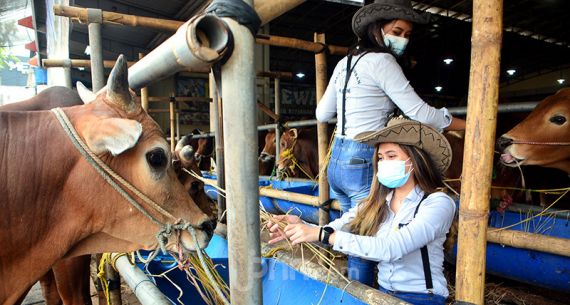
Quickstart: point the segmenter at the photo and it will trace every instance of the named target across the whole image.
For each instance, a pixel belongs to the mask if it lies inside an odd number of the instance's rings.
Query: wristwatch
[[[322,239],[322,243],[326,245],[330,245],[329,242],[330,235],[336,231],[331,227],[326,226],[322,228],[324,234]]]

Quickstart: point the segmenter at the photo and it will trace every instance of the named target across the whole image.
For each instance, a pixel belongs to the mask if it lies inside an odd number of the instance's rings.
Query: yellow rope
[[[108,280],[107,279],[105,271],[106,263],[111,261],[111,254],[109,253],[103,253],[102,257],[99,263],[97,277],[99,278],[107,303],[107,304],[111,304],[110,297]]]
[[[281,247],[276,247],[271,249],[266,252],[261,254],[263,258],[270,258],[274,257],[274,256],[277,252],[286,250],[286,247],[280,246]]]

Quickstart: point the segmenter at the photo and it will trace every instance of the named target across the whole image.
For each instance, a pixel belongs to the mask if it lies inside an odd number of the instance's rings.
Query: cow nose
[[[496,144],[497,149],[502,152],[505,149],[512,144],[513,140],[509,138],[502,136],[501,137],[497,139]]]
[[[216,227],[217,223],[215,220],[210,220],[212,219],[208,220],[207,220],[202,223],[199,228],[202,230],[210,237],[212,236]]]

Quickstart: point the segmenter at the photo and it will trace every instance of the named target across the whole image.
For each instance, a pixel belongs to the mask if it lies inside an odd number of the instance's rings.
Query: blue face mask
[[[403,54],[406,47],[409,41],[409,39],[389,34],[385,34],[382,28],[381,30],[382,34],[384,38],[384,42],[385,46],[392,50],[397,56],[401,56]]]
[[[389,188],[396,188],[400,187],[406,183],[409,178],[411,173],[413,169],[406,173],[406,161],[398,160],[384,160],[378,162],[377,171],[377,177],[379,182],[383,185]]]

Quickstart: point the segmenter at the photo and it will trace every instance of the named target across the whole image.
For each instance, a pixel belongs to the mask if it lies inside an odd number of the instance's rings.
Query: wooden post
[[[174,151],[176,142],[175,139],[175,102],[174,94],[171,98],[169,105],[170,123],[170,137],[171,151]]]
[[[500,62],[500,54],[502,34],[502,0],[474,0],[473,7],[472,45],[467,117],[463,169],[463,177],[460,202],[459,219],[458,253],[456,279],[456,300],[464,304],[484,304],[484,284],[485,278],[487,230],[493,157],[494,139],[498,104]]]
[[[148,87],[145,87],[141,88],[141,105],[143,109],[147,112],[148,112],[148,105],[149,102],[148,97]],[[139,59],[141,59],[145,56],[144,55],[143,53],[139,53]]]
[[[319,202],[321,203],[326,202],[330,198],[328,181],[325,168],[326,166],[326,158],[328,150],[328,123],[317,123],[318,152],[319,168],[319,177],[318,181],[319,185]],[[318,104],[324,94],[328,82],[327,77],[327,63],[326,52],[315,53],[316,88],[316,95],[317,102]],[[329,223],[330,217],[328,209],[319,209],[319,225],[323,226]],[[325,44],[325,33],[314,33],[314,39],[315,43]]]
[[[44,68],[59,67],[68,67],[75,68],[80,67],[87,68],[91,68],[91,64],[90,60],[76,59],[42,59],[42,65]],[[104,60],[103,63],[104,68],[113,68],[115,64],[115,60]],[[126,63],[130,67],[136,62],[130,61]]]

